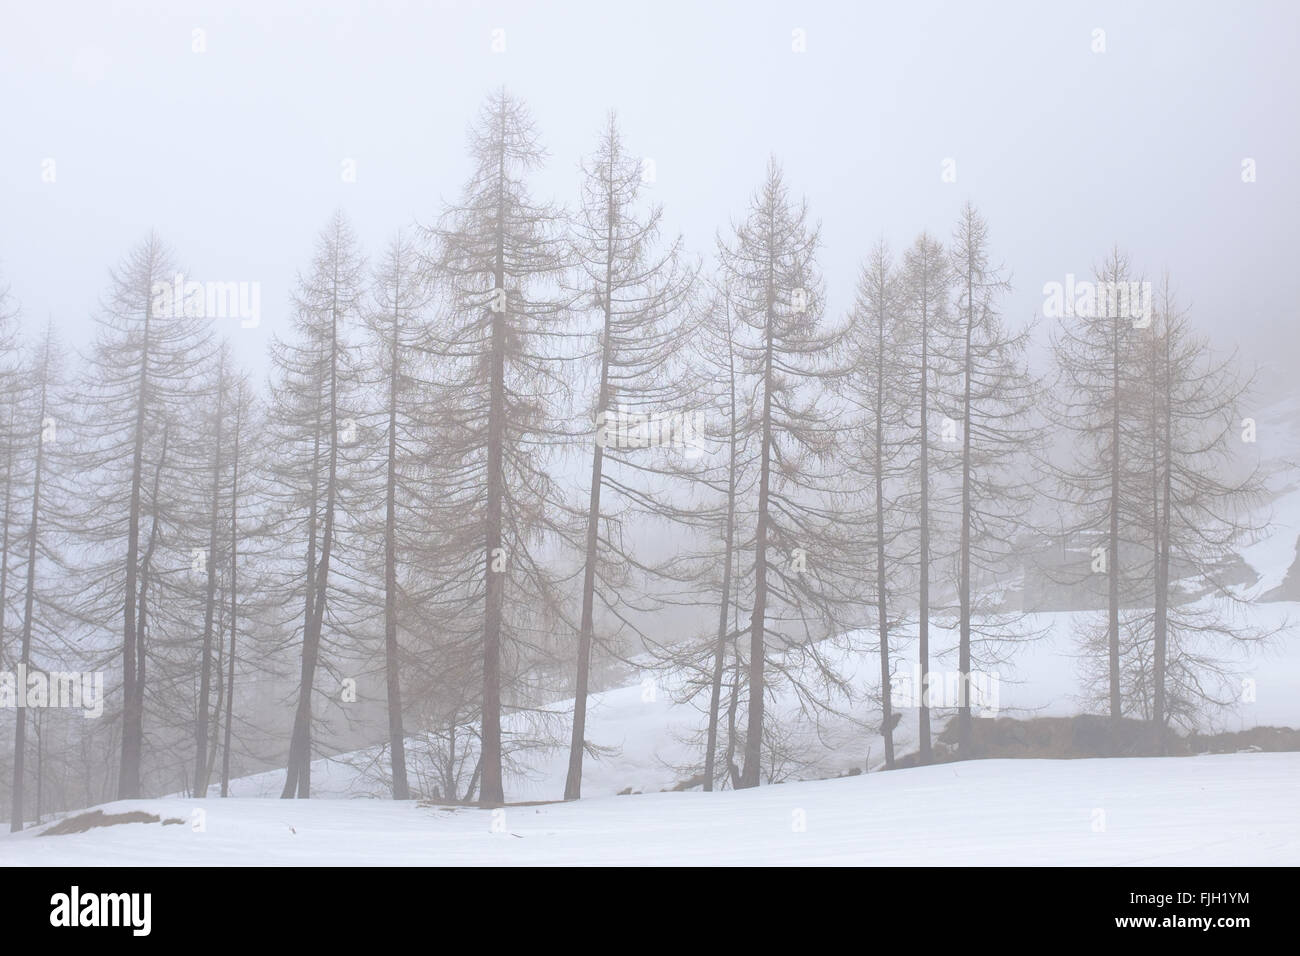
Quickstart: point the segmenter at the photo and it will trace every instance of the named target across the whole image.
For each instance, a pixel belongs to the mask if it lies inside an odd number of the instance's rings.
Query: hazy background
[[[947,239],[961,202],[972,198],[991,222],[993,245],[1013,276],[1006,314],[1024,320],[1042,308],[1042,283],[1086,274],[1114,241],[1152,276],[1167,267],[1204,326],[1287,377],[1300,350],[1297,209],[1300,3],[1252,3],[517,3],[444,0],[425,3],[22,3],[0,0],[0,269],[31,325],[52,314],[70,346],[84,343],[110,266],[153,226],[172,244],[189,278],[262,283],[262,323],[253,330],[222,319],[244,361],[263,369],[268,336],[286,327],[289,289],[332,209],[345,208],[372,258],[397,227],[430,220],[466,177],[465,128],[487,92],[502,83],[529,102],[552,160],[535,179],[536,195],[568,202],[576,196],[578,157],[591,149],[606,110],[617,107],[630,147],[656,163],[655,193],[694,252],[710,253],[716,231],[739,213],[773,153],[823,224],[823,262],[833,314],[846,309],[861,256],[883,234],[899,249],[924,227]],[[943,159],[956,160],[957,183],[941,182]],[[1245,157],[1257,163],[1257,182],[1241,182]],[[57,182],[42,182],[42,161],[55,159]],[[806,53],[791,51],[795,28],[806,31]],[[355,160],[357,182],[342,182],[343,160]],[[505,53],[492,52],[494,29],[504,29]],[[206,52],[193,52],[194,29],[205,30]],[[1092,52],[1096,28],[1105,30],[1106,52]]]

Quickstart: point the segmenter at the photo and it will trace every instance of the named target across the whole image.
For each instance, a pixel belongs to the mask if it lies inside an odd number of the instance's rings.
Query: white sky
[[[1300,355],[1296,305],[1300,296],[1298,3],[720,3],[692,2],[142,3],[0,1],[0,269],[31,323],[53,314],[70,347],[84,343],[109,267],[152,226],[162,232],[191,278],[261,282],[263,320],[254,330],[223,319],[241,357],[262,369],[267,337],[287,321],[289,288],[333,208],[343,206],[373,257],[398,226],[431,219],[465,177],[464,130],[485,95],[501,83],[530,103],[552,161],[536,180],[536,195],[570,202],[577,194],[577,159],[591,149],[606,109],[617,108],[631,148],[656,161],[658,197],[694,252],[711,252],[715,231],[739,213],[773,152],[823,224],[823,265],[833,311],[846,308],[862,254],[882,234],[899,250],[923,227],[948,237],[960,203],[971,197],[989,218],[996,253],[1009,266],[1016,289],[1004,311],[1025,320],[1041,307],[1043,282],[1084,275],[1116,240],[1151,277],[1167,267],[1206,327],[1274,365]],[[341,182],[342,159],[356,159],[357,183]],[[957,183],[941,182],[941,161],[956,159]],[[1256,160],[1258,182],[1240,181],[1245,157]],[[806,30],[807,53],[791,52],[793,29]],[[207,52],[192,52],[193,29],[206,30]],[[490,51],[494,28],[505,29],[506,52]],[[1105,29],[1106,53],[1092,53],[1094,28]],[[46,158],[56,160],[57,182],[41,181]]]

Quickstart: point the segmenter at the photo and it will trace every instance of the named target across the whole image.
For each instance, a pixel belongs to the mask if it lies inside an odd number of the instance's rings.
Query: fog
[[[377,249],[399,226],[430,219],[467,173],[462,134],[484,95],[503,84],[529,104],[551,158],[533,186],[538,195],[570,203],[577,193],[577,158],[589,149],[606,111],[616,107],[630,147],[654,162],[653,193],[693,251],[711,253],[715,232],[740,212],[769,155],[777,156],[821,223],[830,312],[844,310],[866,246],[882,235],[899,247],[923,227],[945,238],[961,202],[973,199],[989,220],[1014,284],[1006,314],[1024,319],[1041,310],[1043,283],[1085,273],[1116,242],[1148,273],[1168,270],[1203,322],[1269,363],[1288,363],[1296,348],[1300,133],[1292,119],[1300,76],[1294,53],[1300,9],[1286,2],[1222,6],[1194,3],[803,4],[799,3],[77,3],[7,4],[0,20],[0,263],[29,321],[52,316],[70,344],[84,337],[111,263],[153,226],[175,247],[193,277],[262,283],[262,322],[231,337],[242,360],[263,363],[268,336],[284,327],[295,270],[318,227],[336,206],[347,210],[367,251]],[[1256,182],[1241,181],[1245,158],[1256,161]],[[956,182],[942,181],[945,159],[955,160]],[[792,51],[796,29],[805,31],[806,53]],[[355,182],[343,182],[343,161],[354,160]],[[55,160],[56,181],[42,180],[46,159]],[[1104,52],[1093,52],[1096,29],[1104,30]]]
[[[127,823],[135,862],[414,862],[448,847],[465,862],[933,862],[937,846],[959,861],[1295,863],[1294,783],[1300,746],[1300,421],[1292,366],[1300,357],[1296,7],[1294,3],[443,3],[10,3],[0,16],[0,798],[11,824],[0,850],[31,861],[112,859]],[[781,845],[768,824],[790,816],[790,835],[842,828],[843,840]],[[40,852],[26,839],[119,828]],[[557,836],[513,850],[475,835]],[[201,844],[208,805],[224,837]]]

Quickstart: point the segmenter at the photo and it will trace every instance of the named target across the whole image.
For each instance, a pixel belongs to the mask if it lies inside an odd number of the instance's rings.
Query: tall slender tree
[[[1134,388],[1138,336],[1143,318],[1121,303],[1120,290],[1127,292],[1134,279],[1127,259],[1116,247],[1095,271],[1094,296],[1072,303],[1051,332],[1056,377],[1052,410],[1053,422],[1070,436],[1070,460],[1056,469],[1060,500],[1069,505],[1075,520],[1070,532],[1092,545],[1084,578],[1099,574],[1104,582],[1106,611],[1100,627],[1084,626],[1083,641],[1088,647],[1098,643],[1106,663],[1100,680],[1110,719],[1117,725],[1124,712],[1121,666],[1122,608],[1138,591],[1142,575],[1130,570],[1127,563],[1146,551],[1125,516],[1133,514],[1132,485],[1126,480],[1131,454],[1144,455],[1143,446],[1134,440],[1145,418],[1134,405],[1143,390]]]
[[[915,382],[903,357],[908,353],[908,329],[903,312],[901,278],[883,239],[874,246],[861,270],[849,328],[852,374],[848,379],[848,401],[860,412],[855,432],[860,442],[853,451],[853,467],[869,485],[870,538],[866,540],[866,561],[874,591],[875,623],[880,670],[881,734],[883,738],[885,766],[892,769],[895,759],[894,732],[897,720],[893,707],[894,660],[890,637],[903,615],[902,604],[913,583],[907,573],[916,556],[909,543],[914,538],[915,522],[908,519],[908,509],[902,506],[902,487],[909,475],[909,454],[914,442],[908,426]]]
[[[735,592],[737,553],[738,513],[743,467],[741,440],[747,408],[743,403],[738,376],[734,321],[728,289],[716,289],[710,311],[713,321],[706,326],[712,334],[712,353],[725,370],[725,394],[721,396],[724,427],[721,438],[725,441],[725,491],[721,541],[722,573],[718,591],[718,620],[713,652],[704,765],[704,790],[712,791],[717,776],[716,763],[723,678],[729,647],[738,668],[739,661],[735,654],[737,637]]]
[[[1030,476],[1041,436],[1032,414],[1040,389],[1025,360],[1029,329],[1008,330],[997,312],[997,299],[1009,290],[1009,283],[991,262],[987,222],[969,201],[962,209],[950,248],[957,295],[957,321],[955,359],[957,382],[953,404],[961,445],[959,474],[958,615],[959,619],[957,737],[959,754],[969,756],[972,736],[972,663],[995,664],[1010,642],[1032,636],[1021,613],[1003,611],[974,590],[980,583],[990,587],[1010,577],[1017,557],[1015,544],[1029,527],[1036,491]]]
[[[343,445],[355,441],[356,421],[349,408],[353,361],[348,329],[359,321],[364,285],[364,265],[352,228],[339,211],[320,234],[310,273],[300,277],[295,299],[295,343],[277,341],[272,357],[279,376],[275,391],[276,425],[283,448],[280,458],[286,525],[283,539],[305,545],[304,571],[292,579],[301,587],[304,605],[299,683],[282,798],[310,797],[313,713],[317,671],[321,662],[327,612],[337,624],[339,611],[328,606],[341,597],[337,586],[331,587],[331,567],[336,555],[342,513],[346,506]]]
[[[33,368],[32,399],[25,418],[27,444],[32,450],[30,521],[27,529],[22,618],[18,662],[24,671],[32,666],[33,635],[36,626],[38,561],[50,557],[48,529],[42,527],[42,522],[48,518],[45,507],[49,492],[45,490],[50,442],[55,434],[51,414],[57,397],[53,393],[57,387],[59,371],[58,347],[51,322],[47,327]],[[16,709],[11,820],[11,831],[22,830],[24,823],[26,732],[27,707],[23,706]],[[37,812],[39,818],[39,797]]]
[[[83,382],[82,414],[93,437],[80,465],[92,492],[85,497],[96,504],[83,515],[84,537],[95,557],[83,567],[87,586],[81,589],[81,618],[107,622],[112,604],[121,608],[122,713],[118,797],[140,797],[146,691],[143,626],[138,613],[147,596],[141,582],[147,578],[148,543],[155,542],[166,513],[164,499],[180,480],[168,470],[163,455],[167,430],[179,431],[194,397],[193,367],[204,364],[210,349],[211,333],[192,297],[178,286],[178,271],[162,240],[152,232],[111,272],[109,290],[100,311],[98,332],[89,354]]]
[[[936,480],[932,457],[935,427],[951,371],[949,364],[952,343],[951,312],[952,271],[949,257],[938,240],[923,232],[905,253],[903,262],[904,312],[909,323],[907,360],[914,374],[916,469],[915,491],[917,526],[919,712],[918,717],[919,761],[924,764],[932,761],[930,669],[931,582],[934,556],[932,533],[935,518],[934,491]]]
[[[749,629],[748,706],[741,788],[758,786],[761,778],[769,634],[785,648],[816,652],[807,637],[810,627],[833,631],[835,589],[826,586],[840,545],[832,542],[834,520],[824,506],[823,467],[833,454],[835,434],[828,409],[819,402],[819,391],[835,368],[838,334],[822,322],[823,292],[816,261],[817,229],[809,223],[806,204],[791,202],[780,166],[771,160],[764,183],[753,196],[746,215],[726,241],[719,239],[720,279],[730,287],[737,321],[740,365],[758,400],[748,438],[756,443],[758,468],[753,571],[754,590]]]
[[[20,446],[15,435],[19,400],[22,390],[21,361],[15,326],[20,313],[7,285],[0,285],[0,424],[0,452],[3,456],[3,503],[0,512],[0,588],[0,667],[8,662],[5,625],[9,597],[10,533],[13,524],[15,456],[20,453]]]
[[[410,628],[427,611],[405,585],[415,568],[436,565],[440,536],[428,517],[437,514],[437,503],[430,500],[432,434],[436,429],[436,398],[425,369],[428,360],[422,348],[426,334],[425,309],[430,300],[429,276],[421,267],[419,248],[407,236],[397,233],[380,262],[373,281],[373,304],[366,317],[371,332],[373,379],[384,395],[379,433],[385,438],[382,453],[382,586],[384,633],[384,664],[392,795],[401,801],[410,797],[403,716],[401,631],[406,617]]]
[[[583,516],[583,565],[575,701],[565,792],[567,801],[580,798],[596,602],[615,609],[629,559],[621,535],[607,534],[602,541],[601,526],[616,520],[611,514],[627,509],[625,500],[616,506],[610,499],[620,497],[636,479],[626,474],[634,455],[603,439],[643,416],[652,421],[681,421],[686,413],[674,356],[680,342],[694,273],[682,262],[681,238],[659,248],[661,206],[643,207],[642,161],[626,149],[614,115],[610,113],[595,152],[583,161],[582,199],[572,227],[574,242],[574,311],[594,311],[599,325],[597,355],[598,375],[593,412],[598,438],[592,449],[587,506]],[[622,474],[608,475],[607,457],[616,467]]]
[[[226,423],[234,375],[227,343],[221,343],[211,389],[214,399],[210,424],[206,434],[210,474],[207,490],[207,539],[204,551],[204,570],[203,621],[198,672],[200,680],[194,729],[195,753],[193,794],[201,798],[206,796],[211,752],[209,737],[210,697],[213,678],[214,641],[220,638],[214,632],[219,601],[218,583],[222,562],[219,548],[221,540],[223,486],[227,471]]]
[[[437,279],[446,286],[446,307],[435,327],[432,348],[448,404],[440,457],[446,469],[442,486],[449,515],[446,557],[452,573],[446,584],[448,594],[460,593],[462,600],[448,599],[449,627],[465,633],[467,615],[480,614],[481,667],[479,803],[497,806],[504,801],[502,730],[503,690],[511,675],[502,668],[529,638],[528,618],[561,611],[548,571],[534,547],[563,531],[551,513],[561,498],[544,460],[563,431],[556,411],[569,389],[555,337],[563,333],[564,315],[558,299],[558,282],[567,264],[563,245],[555,229],[559,211],[530,199],[525,175],[545,157],[526,107],[503,90],[489,97],[469,135],[474,170],[458,202],[446,208],[432,234]]]
[[[227,564],[223,601],[226,606],[228,641],[224,656],[226,669],[221,754],[220,791],[222,798],[229,795],[232,767],[232,749],[236,740],[234,729],[236,709],[238,665],[242,655],[251,661],[255,655],[245,652],[241,628],[247,627],[246,621],[269,594],[256,586],[258,575],[249,575],[255,584],[244,585],[245,576],[240,573],[252,562],[262,563],[264,545],[255,550],[248,542],[264,537],[262,507],[265,497],[260,486],[269,470],[259,458],[259,439],[263,434],[265,413],[258,403],[247,375],[241,374],[231,383],[231,435],[228,455],[230,467],[229,497],[223,508],[223,533],[227,538],[225,557]]]
[[[1261,472],[1244,437],[1242,415],[1252,382],[1239,371],[1236,352],[1217,352],[1207,337],[1197,331],[1166,274],[1155,294],[1151,320],[1138,339],[1135,361],[1148,388],[1148,454],[1140,459],[1150,466],[1144,490],[1150,497],[1150,508],[1133,510],[1132,522],[1150,543],[1153,604],[1149,627],[1144,629],[1143,650],[1128,665],[1139,672],[1126,683],[1136,694],[1125,706],[1153,724],[1152,746],[1162,752],[1167,748],[1171,724],[1189,730],[1208,715],[1236,703],[1241,685],[1231,666],[1240,648],[1266,640],[1274,631],[1252,624],[1237,612],[1246,601],[1230,581],[1238,548],[1255,540],[1266,528],[1263,505],[1266,498]]]

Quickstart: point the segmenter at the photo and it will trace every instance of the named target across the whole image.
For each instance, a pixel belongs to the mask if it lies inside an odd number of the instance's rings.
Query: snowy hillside
[[[1300,402],[1287,398],[1261,411],[1271,501],[1266,505],[1267,532],[1239,553],[1258,579],[1240,590],[1240,597],[1257,603],[1224,611],[1242,625],[1279,633],[1263,646],[1238,649],[1231,666],[1254,686],[1234,708],[1212,715],[1205,729],[1234,731],[1260,726],[1300,727],[1300,625],[1300,602],[1259,600],[1282,582],[1295,555],[1300,531],[1300,474],[1292,464],[1300,459]],[[587,797],[668,790],[687,782],[698,769],[705,718],[700,701],[681,704],[684,676],[647,668],[626,685],[590,695],[586,738],[606,755],[584,761],[583,794]],[[850,681],[854,698],[833,700],[837,713],[812,719],[803,715],[793,694],[778,692],[772,709],[798,758],[779,767],[779,780],[812,780],[883,766],[884,755],[879,706],[870,699],[879,689],[878,654],[851,641],[822,651]],[[1075,628],[1082,612],[1059,611],[1029,615],[1022,627],[1039,638],[1016,647],[1008,662],[999,666],[987,716],[1072,716],[1087,709],[1081,697]],[[541,714],[505,716],[506,736],[554,741],[554,746],[534,747],[521,757],[527,771],[506,772],[506,797],[512,801],[557,800],[563,796],[573,700],[557,700]],[[315,760],[312,767],[312,794],[318,798],[388,795],[386,746]],[[957,635],[950,621],[931,621],[932,668],[938,673],[954,670]],[[235,797],[277,797],[284,784],[284,771],[275,769],[231,782]],[[432,793],[429,744],[415,735],[407,740],[407,758],[413,785]],[[905,675],[915,657],[915,622],[893,633],[895,673]],[[898,754],[916,749],[918,710],[894,704],[903,717],[894,734]],[[952,712],[937,707],[934,730],[937,735]]]
[[[583,794],[589,796],[669,790],[691,777],[700,758],[697,736],[705,725],[705,715],[691,705],[674,701],[681,682],[647,670],[639,683],[591,695],[586,736],[595,745],[611,749],[609,755],[584,761]],[[1037,614],[1029,622],[1045,636],[1017,650],[1013,663],[999,670],[996,703],[999,716],[1069,716],[1081,712],[1072,636],[1072,613]],[[799,716],[795,700],[787,693],[773,707],[801,759],[782,768],[782,775],[790,780],[823,778],[883,764],[883,739],[878,735],[879,709],[862,699],[843,703],[843,715],[822,718],[817,723]],[[1259,726],[1300,726],[1300,633],[1285,633],[1239,662],[1240,669],[1255,682],[1255,700],[1242,702],[1217,722],[1216,729],[1239,730]],[[553,704],[547,728],[559,744],[527,753],[529,771],[506,776],[508,801],[555,800],[563,796],[571,699]],[[386,796],[386,748],[377,748],[314,761],[312,772],[313,797]],[[872,688],[880,670],[876,654],[863,651],[839,651],[834,659],[843,673],[852,675],[860,693]],[[284,771],[272,771],[232,781],[235,797],[277,797],[283,787]],[[1300,621],[1300,606],[1290,602],[1255,605],[1251,622],[1273,627],[1285,620]],[[899,754],[915,749],[917,708],[901,708],[903,718],[894,735]],[[407,758],[413,782],[419,779],[428,752],[419,738],[409,738]],[[942,650],[956,643],[951,630],[932,630],[932,645]],[[535,731],[538,718],[528,720],[507,718],[506,731]],[[934,731],[941,730],[948,712],[942,710]]]
[[[378,800],[210,800],[203,805],[202,829],[196,830],[196,801],[181,799],[121,801],[104,808],[113,813],[136,809],[184,820],[184,825],[132,823],[43,838],[35,830],[0,837],[0,863],[7,865],[394,865],[514,864],[1183,865],[1279,865],[1300,863],[1300,814],[1296,814],[1300,753],[1158,759],[977,761],[847,778],[716,793],[669,793],[589,799],[576,803],[508,807],[498,811],[437,807]]]

